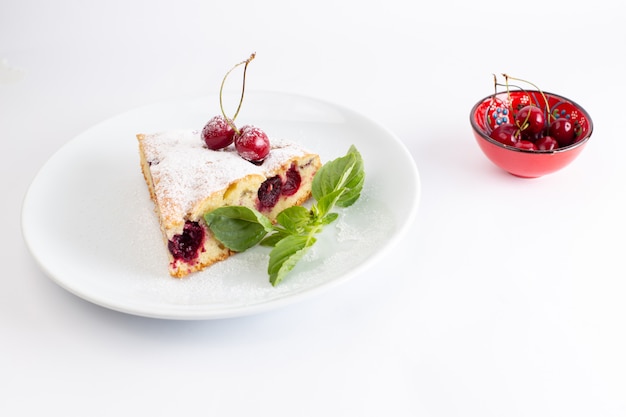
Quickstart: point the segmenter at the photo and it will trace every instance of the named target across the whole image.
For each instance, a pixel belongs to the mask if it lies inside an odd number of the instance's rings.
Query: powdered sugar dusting
[[[155,185],[155,193],[164,215],[173,219],[184,219],[197,202],[218,191],[223,190],[234,181],[247,175],[256,174],[265,177],[273,176],[280,167],[291,158],[306,154],[308,151],[296,144],[282,140],[271,140],[271,152],[262,164],[258,166],[245,160],[239,156],[233,145],[218,151],[208,149],[202,140],[199,130],[177,130],[145,135],[143,142],[145,154]]]

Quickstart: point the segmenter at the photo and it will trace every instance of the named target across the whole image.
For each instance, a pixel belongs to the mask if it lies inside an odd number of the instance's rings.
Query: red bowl
[[[580,153],[586,145],[590,138],[593,130],[592,120],[586,110],[571,100],[555,94],[533,90],[516,90],[490,95],[477,102],[473,107],[470,114],[470,121],[476,141],[487,158],[497,166],[516,176],[526,178],[535,178],[558,171],[572,162]],[[529,104],[533,104],[543,109],[547,121],[548,110],[553,117],[570,119],[576,127],[578,134],[574,143],[568,146],[548,151],[542,151],[521,149],[506,145],[490,138],[490,134],[498,124],[508,119],[513,121],[515,110]]]

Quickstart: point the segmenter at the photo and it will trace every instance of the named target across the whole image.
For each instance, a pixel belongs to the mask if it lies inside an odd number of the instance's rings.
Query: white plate
[[[143,107],[115,117],[93,127],[66,144],[42,167],[25,196],[22,212],[22,230],[27,245],[37,262],[54,281],[77,296],[104,307],[141,316],[174,319],[211,319],[247,315],[279,307],[327,289],[361,273],[381,257],[408,228],[416,216],[421,187],[417,168],[410,154],[399,139],[380,125],[348,109],[316,99],[284,93],[248,92],[237,120],[240,124],[253,124],[263,128],[269,136],[289,138],[319,153],[324,162],[344,155],[352,143],[356,146],[364,158],[366,181],[362,196],[353,207],[339,210],[340,220],[325,229],[310,252],[276,288],[271,286],[266,272],[268,255],[267,248],[256,247],[184,279],[171,278],[167,271],[167,257],[149,195],[140,170],[136,133],[182,128],[201,128],[208,119],[219,112],[219,102],[216,96],[165,102]]]

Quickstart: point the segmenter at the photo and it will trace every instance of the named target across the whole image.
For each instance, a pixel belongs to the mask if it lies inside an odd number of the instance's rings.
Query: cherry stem
[[[513,77],[510,76],[504,73],[502,75],[505,79],[506,84],[507,92],[510,96],[509,89],[509,79],[526,83],[534,87],[541,95],[546,105],[546,112],[549,118],[550,116],[551,118],[551,113],[549,103],[547,98],[543,92],[538,86],[533,83],[529,81]]]
[[[248,65],[255,57],[257,53],[252,53],[248,59],[241,62],[232,67],[225,75],[221,83],[219,96],[220,102],[220,109],[226,121],[237,134],[239,134],[239,130],[237,128],[234,124],[234,120],[235,120],[241,108],[243,102],[245,89],[246,73]],[[225,113],[223,103],[223,90],[226,80],[231,72],[235,69],[244,64],[242,87],[241,94],[238,106],[236,111],[232,119],[228,118]]]

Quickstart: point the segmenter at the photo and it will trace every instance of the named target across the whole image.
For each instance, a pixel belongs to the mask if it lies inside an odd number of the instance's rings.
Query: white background
[[[0,5],[0,86],[1,196],[0,415],[12,416],[210,415],[215,416],[424,416],[429,417],[626,416],[626,271],[625,132],[623,127],[625,15],[614,1],[445,1],[413,3],[399,0],[290,2],[286,1],[60,1],[4,0]],[[248,73],[249,88],[301,93],[350,107],[394,130],[411,151],[420,172],[423,190],[417,220],[405,238],[373,268],[331,291],[290,306],[255,316],[213,321],[167,321],[127,315],[96,306],[65,291],[46,276],[28,253],[20,232],[21,200],[40,167],[63,145],[92,125],[125,111],[160,100],[215,93],[226,70],[256,50],[257,56]],[[591,113],[595,126],[591,142],[577,160],[561,172],[533,180],[518,179],[495,168],[480,152],[469,127],[469,108],[493,90],[492,73],[506,73],[533,81],[545,90],[573,98]]]

